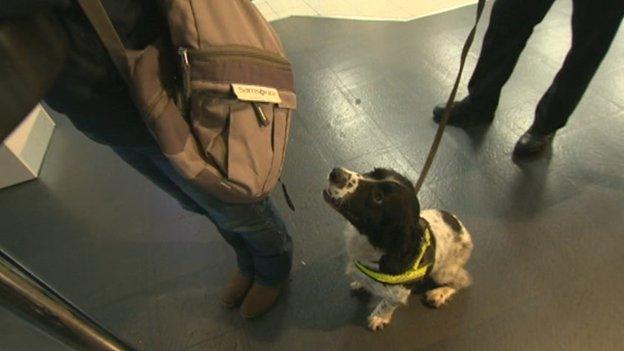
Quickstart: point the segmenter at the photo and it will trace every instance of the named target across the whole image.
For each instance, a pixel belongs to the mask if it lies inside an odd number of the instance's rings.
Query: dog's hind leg
[[[431,275],[434,281],[441,286],[433,289],[426,292],[426,300],[428,304],[436,308],[439,308],[449,301],[452,296],[459,290],[469,286],[472,280],[468,272],[462,267],[455,266],[451,268],[440,271]]]
[[[368,319],[368,325],[370,329],[374,331],[383,329],[384,326],[390,323],[393,314],[395,310],[399,305],[399,304],[386,299],[382,299],[369,316]]]

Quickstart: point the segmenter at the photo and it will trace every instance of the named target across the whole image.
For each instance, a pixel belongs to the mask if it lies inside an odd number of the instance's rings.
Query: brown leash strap
[[[108,15],[100,0],[76,0],[91,23],[109,54],[115,66],[127,84],[130,84],[130,75],[128,61],[125,48]]]
[[[467,55],[474,40],[475,33],[483,11],[485,3],[485,0],[478,0],[477,8],[476,21],[465,42],[462,51],[459,69],[453,88],[447,101],[445,110],[433,142],[419,178],[415,186],[416,193],[418,193],[427,176],[439,147],[443,134],[445,128],[450,117],[451,107],[455,99],[463,71]]]

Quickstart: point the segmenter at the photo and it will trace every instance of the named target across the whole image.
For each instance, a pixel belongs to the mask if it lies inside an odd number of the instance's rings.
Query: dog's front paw
[[[364,289],[364,287],[360,282],[356,281],[352,281],[350,284],[350,289],[353,291],[359,291]]]
[[[390,323],[390,319],[388,318],[384,318],[377,316],[373,315],[368,317],[368,325],[370,330],[375,331],[380,330],[384,328],[384,326]]]
[[[429,305],[435,308],[440,308],[449,301],[456,291],[455,289],[448,287],[440,287],[426,292],[426,300]]]

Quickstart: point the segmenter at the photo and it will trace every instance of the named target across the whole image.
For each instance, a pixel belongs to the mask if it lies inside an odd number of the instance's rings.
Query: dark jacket
[[[117,146],[140,146],[154,143],[142,121],[138,112],[132,103],[125,85],[92,27],[75,1],[69,0],[1,0],[0,5],[0,18],[26,16],[37,11],[54,11],[61,19],[69,37],[70,51],[65,65],[56,83],[45,100],[50,107],[67,115],[77,128],[96,141]],[[107,11],[125,46],[131,49],[141,49],[162,33],[165,23],[154,0],[101,0]]]

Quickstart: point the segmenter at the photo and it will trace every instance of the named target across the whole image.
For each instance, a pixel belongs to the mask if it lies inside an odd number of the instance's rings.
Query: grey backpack
[[[245,203],[254,202],[267,196],[278,182],[283,166],[292,116],[296,103],[292,68],[281,43],[273,28],[249,0],[204,0],[200,1],[162,0],[161,4],[168,22],[169,33],[139,51],[125,49],[99,0],[78,0],[131,91],[136,105],[142,112],[144,120],[163,152],[181,175],[226,202]]]

